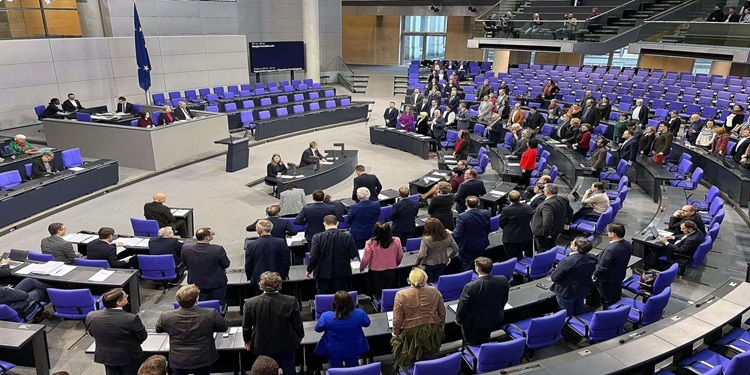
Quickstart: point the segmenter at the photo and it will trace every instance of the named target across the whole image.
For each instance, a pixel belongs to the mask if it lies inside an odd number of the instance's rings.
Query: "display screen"
[[[282,42],[250,42],[250,57],[251,71],[255,73],[300,70],[305,70],[305,58],[304,43],[301,41],[286,41]]]

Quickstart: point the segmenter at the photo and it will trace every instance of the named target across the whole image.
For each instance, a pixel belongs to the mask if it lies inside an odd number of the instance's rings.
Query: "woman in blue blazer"
[[[347,291],[339,291],[334,294],[332,310],[323,313],[313,329],[317,332],[324,332],[315,350],[316,355],[327,355],[330,368],[347,367],[354,367],[358,365],[359,356],[370,350],[362,328],[370,326],[371,322],[368,316],[361,308],[354,309],[354,302]]]
[[[356,194],[359,202],[350,207],[345,221],[350,225],[350,233],[355,241],[355,245],[357,249],[364,249],[366,241],[372,237],[374,226],[380,216],[380,205],[379,201],[369,201],[370,193],[366,187],[357,188]]]

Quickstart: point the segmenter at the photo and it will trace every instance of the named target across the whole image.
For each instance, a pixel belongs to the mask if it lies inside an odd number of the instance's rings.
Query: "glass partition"
[[[718,46],[737,47],[750,48],[750,25],[737,23],[692,22],[680,21],[649,21],[644,23],[639,35],[638,40],[649,42],[663,42]]]
[[[82,36],[77,7],[75,0],[26,0],[4,1],[0,0],[0,39],[35,38],[40,38],[60,36]]]

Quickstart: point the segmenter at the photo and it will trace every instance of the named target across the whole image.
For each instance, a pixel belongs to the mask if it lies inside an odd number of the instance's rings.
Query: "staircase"
[[[351,79],[352,83],[352,93],[364,93],[368,87],[369,79],[369,75],[360,75],[354,74]]]
[[[654,3],[644,3],[638,10],[625,10],[622,17],[608,17],[607,24],[600,29],[596,30],[592,33],[588,33],[583,36],[582,41],[587,42],[598,42],[602,40],[607,39],[624,31],[631,29],[645,20],[669,9],[673,6],[681,4],[682,0],[655,0]]]
[[[407,91],[408,85],[408,76],[404,75],[402,76],[395,76],[394,79],[393,95],[396,96],[405,95]]]

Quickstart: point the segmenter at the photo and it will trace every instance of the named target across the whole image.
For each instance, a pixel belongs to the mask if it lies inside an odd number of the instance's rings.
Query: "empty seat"
[[[64,169],[65,168],[77,167],[81,167],[84,163],[81,156],[79,148],[75,148],[62,151],[61,156]]]
[[[5,190],[20,185],[22,181],[20,174],[17,170],[14,170],[6,172],[0,173],[0,190]]]
[[[575,333],[584,338],[586,338],[592,343],[608,340],[624,333],[624,327],[630,311],[631,305],[624,305],[619,307],[606,310],[596,311],[587,313],[577,316],[572,316],[567,319],[566,324]]]
[[[461,273],[450,275],[442,275],[434,285],[439,290],[443,296],[444,301],[450,301],[458,299],[464,286],[471,281],[473,271],[465,271]]]

